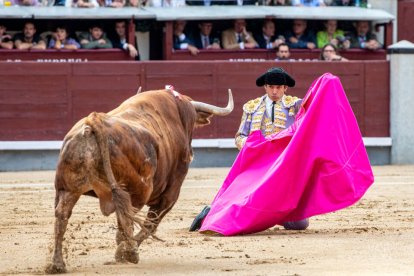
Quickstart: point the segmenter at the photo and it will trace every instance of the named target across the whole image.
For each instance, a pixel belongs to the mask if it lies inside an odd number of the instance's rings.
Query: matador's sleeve
[[[237,147],[239,150],[243,147],[248,136],[250,132],[251,124],[251,115],[244,111],[242,117],[241,121],[240,126],[235,136],[235,143]]]
[[[250,133],[251,129],[252,118],[255,111],[257,110],[261,103],[263,99],[262,97],[259,97],[244,104],[243,109],[243,113],[241,121],[240,126],[235,136],[235,143],[238,149],[240,150],[244,145],[246,140]]]
[[[299,111],[303,100],[300,98],[293,96],[284,96],[282,100],[283,106],[288,109],[289,116],[296,116],[296,115]]]

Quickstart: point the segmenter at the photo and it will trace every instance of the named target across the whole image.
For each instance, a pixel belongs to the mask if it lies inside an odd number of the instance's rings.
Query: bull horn
[[[139,87],[136,94],[137,94],[141,93],[142,87],[140,85]]]
[[[223,116],[227,115],[231,113],[234,107],[234,105],[232,93],[231,89],[228,89],[229,98],[227,106],[225,108],[219,107],[205,103],[196,101],[191,101],[192,105],[195,107],[196,111],[201,111],[213,114],[214,115]]]

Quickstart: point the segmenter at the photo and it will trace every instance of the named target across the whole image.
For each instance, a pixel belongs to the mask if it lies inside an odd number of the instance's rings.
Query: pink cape
[[[334,211],[350,206],[359,200],[374,181],[374,177],[358,125],[339,79],[331,74],[325,73],[314,82],[307,93],[294,123],[283,131],[266,138],[258,131],[251,133],[243,147],[218,193],[212,203],[210,212],[204,220],[200,231],[211,230],[227,236],[232,235],[258,232],[283,222],[303,219],[316,215]]]

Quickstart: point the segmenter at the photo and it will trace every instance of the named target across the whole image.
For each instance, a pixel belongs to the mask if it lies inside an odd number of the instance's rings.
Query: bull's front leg
[[[133,237],[133,232],[134,228],[132,220],[128,220],[126,229],[123,228],[119,220],[119,217],[117,217],[118,223],[118,229],[116,235],[116,241],[118,246],[115,255],[115,260],[118,262],[130,262],[135,264],[139,262],[138,247]]]
[[[65,233],[67,228],[68,221],[72,213],[73,208],[80,197],[80,195],[73,194],[69,192],[63,191],[59,191],[56,195],[57,199],[56,200],[58,203],[55,209],[55,220],[54,235],[55,239],[54,250],[53,256],[52,263],[47,266],[45,272],[49,274],[66,273],[66,266],[63,259],[62,247],[63,239]]]
[[[144,225],[145,229],[141,229],[139,233],[133,237],[136,241],[138,248],[142,242],[150,236],[154,234],[155,233],[158,226],[164,216],[172,209],[173,205],[174,204],[170,204],[168,207],[163,204],[162,204],[155,206],[151,206],[148,211],[146,221],[145,219]]]
[[[171,210],[178,199],[181,186],[187,173],[188,169],[189,163],[182,163],[177,169],[176,173],[176,177],[169,183],[166,185],[169,187],[162,195],[158,203],[151,205],[148,211],[146,219],[144,223],[144,228],[146,229],[141,229],[140,232],[133,238],[136,240],[138,247],[147,238],[155,233],[159,224],[165,215]]]

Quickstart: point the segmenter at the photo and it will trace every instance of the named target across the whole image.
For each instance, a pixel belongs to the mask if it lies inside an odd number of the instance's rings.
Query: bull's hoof
[[[129,247],[129,249],[126,245],[126,242],[121,242],[118,246],[118,247],[115,254],[115,260],[118,262],[128,262],[136,264],[139,262],[139,255],[136,249],[132,247],[133,248]]]
[[[65,264],[56,264],[52,263],[52,264],[47,265],[45,269],[45,273],[48,274],[60,274],[65,273],[67,272]]]

